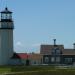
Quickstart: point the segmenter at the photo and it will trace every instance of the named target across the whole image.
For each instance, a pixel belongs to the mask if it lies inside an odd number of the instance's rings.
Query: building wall
[[[21,59],[22,64],[25,65],[26,65],[26,60],[28,59]]]
[[[75,55],[60,55],[60,57],[58,59],[55,55],[54,59],[53,56],[51,55],[44,55],[43,58],[43,64],[63,64],[70,65],[75,64]],[[51,59],[53,58],[53,62]]]
[[[75,61],[75,55],[62,55],[62,60],[61,60],[63,64],[73,64]]]
[[[22,61],[19,59],[10,59],[8,63],[8,65],[23,65]]]
[[[8,62],[12,56],[13,54],[13,30],[11,29],[0,29],[0,65],[7,65],[8,63]]]
[[[43,63],[43,55],[39,54],[31,54],[29,58],[30,61],[30,65],[39,65]]]

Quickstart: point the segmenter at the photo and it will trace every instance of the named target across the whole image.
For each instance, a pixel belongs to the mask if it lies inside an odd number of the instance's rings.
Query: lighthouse
[[[1,14],[0,27],[0,65],[8,65],[8,64],[10,60],[13,55],[13,32],[14,26],[12,16],[12,12],[8,10],[7,6],[3,11],[0,12]]]

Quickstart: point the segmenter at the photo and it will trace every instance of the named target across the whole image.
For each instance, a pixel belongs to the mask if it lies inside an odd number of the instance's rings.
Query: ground
[[[67,66],[63,67],[59,67],[49,66],[0,66],[0,75],[2,74],[3,75],[75,75],[75,68],[73,67],[65,67]]]

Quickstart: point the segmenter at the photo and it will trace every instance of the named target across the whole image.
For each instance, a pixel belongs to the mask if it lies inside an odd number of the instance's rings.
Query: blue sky
[[[0,8],[0,12],[6,5],[7,4],[8,8],[13,11],[13,17],[15,29],[14,30],[14,50],[17,52],[39,52],[40,46],[40,44],[53,44],[53,39],[56,38],[57,40],[57,44],[64,44],[65,48],[73,48],[73,44],[75,41],[75,0],[4,0],[0,0],[1,3]],[[5,2],[7,1],[7,3]]]

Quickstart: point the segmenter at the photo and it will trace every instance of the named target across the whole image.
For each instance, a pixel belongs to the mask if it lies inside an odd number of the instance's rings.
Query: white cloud
[[[23,45],[19,40],[16,44],[16,46],[23,46]]]

